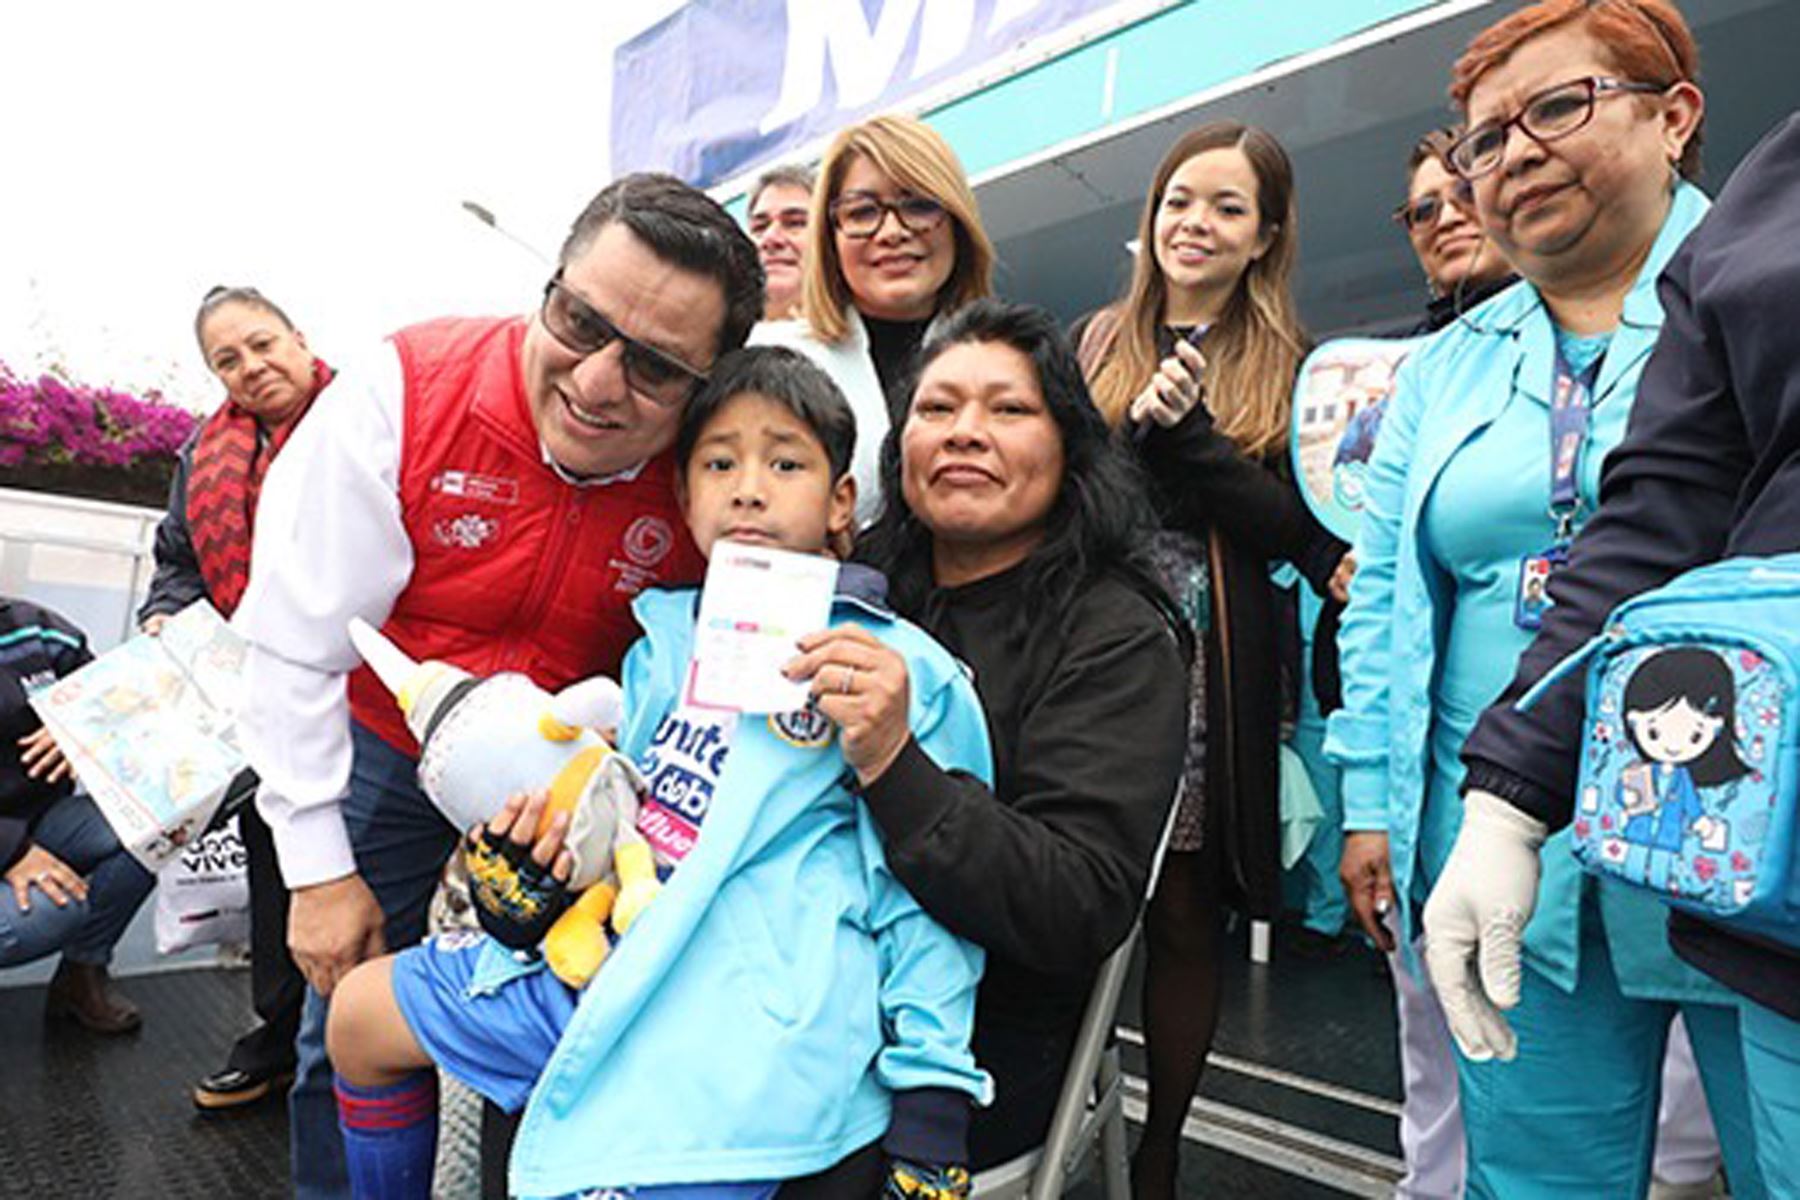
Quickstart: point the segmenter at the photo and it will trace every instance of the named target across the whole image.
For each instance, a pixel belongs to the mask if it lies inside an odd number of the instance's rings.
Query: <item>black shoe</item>
[[[227,1067],[202,1079],[193,1091],[193,1101],[196,1107],[204,1111],[226,1110],[253,1104],[282,1089],[293,1079],[291,1070],[268,1073],[253,1073],[233,1067]]]

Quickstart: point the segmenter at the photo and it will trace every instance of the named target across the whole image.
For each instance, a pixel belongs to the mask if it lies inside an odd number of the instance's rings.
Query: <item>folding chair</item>
[[[1088,1001],[1044,1145],[982,1172],[973,1180],[972,1200],[1050,1200],[1061,1195],[1067,1181],[1076,1177],[1087,1154],[1099,1142],[1106,1200],[1130,1200],[1120,1049],[1113,1033],[1116,1011],[1141,926],[1136,923],[1127,938],[1105,961]]]
[[[1105,1200],[1131,1200],[1120,1048],[1114,1033],[1116,1012],[1142,925],[1141,914],[1122,943],[1105,959],[1088,1000],[1043,1146],[981,1172],[972,1182],[972,1200],[1051,1200],[1062,1195],[1068,1182],[1078,1177],[1084,1160],[1098,1141]],[[1180,792],[1172,805],[1154,857],[1145,898],[1154,893],[1172,830]]]

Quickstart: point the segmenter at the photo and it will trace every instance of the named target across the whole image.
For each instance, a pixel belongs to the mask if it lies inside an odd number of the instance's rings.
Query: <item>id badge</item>
[[[1558,545],[1539,553],[1522,557],[1515,600],[1514,615],[1515,625],[1522,630],[1534,632],[1541,628],[1544,616],[1552,603],[1548,591],[1548,584],[1553,573],[1567,561],[1567,547]]]

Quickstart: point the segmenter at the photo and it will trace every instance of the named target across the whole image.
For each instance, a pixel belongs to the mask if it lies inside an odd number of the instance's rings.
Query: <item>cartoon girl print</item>
[[[1689,647],[1661,651],[1641,661],[1626,684],[1621,703],[1626,733],[1640,760],[1620,771],[1617,796],[1626,817],[1621,836],[1627,847],[1626,875],[1641,877],[1645,883],[1665,892],[1673,887],[1673,872],[1689,833],[1697,837],[1703,850],[1724,851],[1730,834],[1725,820],[1706,813],[1699,790],[1719,786],[1750,773],[1733,744],[1736,699],[1733,675],[1723,657],[1709,650]]]

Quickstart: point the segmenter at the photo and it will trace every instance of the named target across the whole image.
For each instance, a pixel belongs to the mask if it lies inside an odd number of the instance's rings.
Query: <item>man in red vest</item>
[[[257,805],[271,828],[292,903],[288,941],[310,985],[291,1106],[295,1195],[306,1198],[349,1194],[323,1035],[326,996],[356,962],[423,937],[428,901],[458,836],[417,788],[416,747],[394,702],[361,664],[346,634],[351,617],[368,619],[416,659],[445,659],[477,674],[519,670],[550,690],[594,673],[614,673],[637,632],[628,605],[644,586],[692,582],[703,569],[675,503],[671,449],[682,407],[720,355],[743,344],[763,305],[763,277],[754,246],[716,202],[670,176],[630,175],[605,188],[574,222],[535,318],[439,320],[399,331],[368,361],[348,365],[270,470],[257,516],[250,585],[234,620],[251,644],[243,736],[262,783]]]

